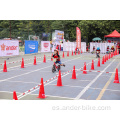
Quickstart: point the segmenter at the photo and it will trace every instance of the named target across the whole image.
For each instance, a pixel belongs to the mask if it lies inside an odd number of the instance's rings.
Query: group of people
[[[96,57],[100,57],[100,50],[101,52],[100,47],[99,48],[98,46],[96,50],[94,45],[93,48],[92,54],[95,53],[96,53]],[[111,46],[111,49],[108,45],[106,49],[106,54],[108,54],[115,51],[115,47],[113,46]]]
[[[59,41],[61,42],[58,44],[53,44],[51,40],[50,43],[51,46],[50,48],[52,51],[53,45],[54,45],[56,49],[60,50],[58,51],[63,51],[63,41]]]

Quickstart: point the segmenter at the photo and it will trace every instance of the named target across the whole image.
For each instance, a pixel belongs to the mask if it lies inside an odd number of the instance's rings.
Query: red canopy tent
[[[115,29],[111,34],[103,36],[106,37],[113,37],[120,38],[120,33],[118,33]]]

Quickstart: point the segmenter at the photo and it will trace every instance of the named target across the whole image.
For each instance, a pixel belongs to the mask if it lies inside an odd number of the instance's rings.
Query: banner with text
[[[50,52],[50,41],[41,41],[41,52]]]
[[[76,38],[77,48],[80,49],[81,49],[81,32],[79,28],[77,26],[76,28]]]
[[[55,30],[55,41],[58,42],[64,39],[64,31]]]
[[[0,56],[10,56],[19,55],[19,41],[17,40],[0,40]]]
[[[29,40],[25,40],[25,54],[38,53],[38,41],[33,41],[31,40],[27,41]]]

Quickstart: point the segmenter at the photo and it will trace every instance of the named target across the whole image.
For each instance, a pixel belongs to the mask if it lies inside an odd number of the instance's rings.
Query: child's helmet
[[[58,53],[58,49],[56,49],[53,51],[57,51],[57,55]]]
[[[100,47],[97,47],[97,50],[100,50]]]

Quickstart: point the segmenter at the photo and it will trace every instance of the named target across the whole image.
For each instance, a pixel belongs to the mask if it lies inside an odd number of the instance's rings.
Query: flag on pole
[[[81,32],[79,28],[77,26],[76,28],[76,38],[77,48],[80,49],[81,49]]]

